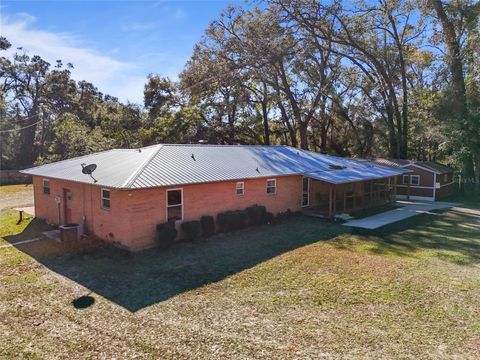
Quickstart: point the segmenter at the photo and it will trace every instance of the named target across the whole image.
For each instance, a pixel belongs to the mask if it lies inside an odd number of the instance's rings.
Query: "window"
[[[240,196],[240,195],[244,195],[244,182],[237,182],[236,185],[236,194]]]
[[[449,174],[444,174],[444,181],[445,183],[448,182],[448,178],[449,180],[448,175]]]
[[[173,189],[171,190],[167,190],[167,221],[175,221],[183,219],[183,194],[182,189]]]
[[[410,175],[411,179],[410,185],[419,185],[420,183],[420,175]],[[403,184],[408,184],[408,181],[409,175],[403,175]]]
[[[101,196],[102,208],[107,210],[110,209],[110,190],[106,189],[102,189],[101,192]]]
[[[43,179],[43,194],[48,195],[50,195],[50,180],[46,179]]]
[[[418,175],[411,175],[411,185],[419,185],[420,183],[420,176]]]
[[[266,189],[266,193],[269,194],[276,194],[276,179],[269,179],[267,180]]]
[[[307,177],[303,177],[302,182],[302,207],[310,206],[309,205],[309,183],[310,185],[309,178]]]

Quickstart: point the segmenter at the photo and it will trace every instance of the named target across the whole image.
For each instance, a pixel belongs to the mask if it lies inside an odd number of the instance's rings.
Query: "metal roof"
[[[371,160],[376,162],[378,162],[377,163],[393,167],[400,167],[407,166],[412,164],[412,161],[401,159],[387,159],[379,158],[377,159]]]
[[[399,159],[375,159],[374,161],[380,164],[395,167],[404,167],[412,165],[417,166],[431,172],[438,174],[442,174],[454,172],[454,169],[445,165],[430,161],[419,161]]]
[[[98,185],[112,188],[133,189],[246,179],[290,175],[304,175],[335,184],[395,176],[407,172],[407,170],[376,164],[372,162],[331,156],[284,146],[200,145],[187,145],[162,144],[135,150],[113,150],[49,164],[22,171],[28,174],[68,180],[91,184],[94,180],[81,172],[81,164],[97,163],[97,168],[93,173]]]
[[[92,184],[94,181],[90,176],[82,173],[82,168],[81,164],[96,164],[97,168],[92,175],[97,181],[96,185],[115,188],[122,188],[137,171],[155,154],[160,145],[139,149],[116,149],[52,163],[24,170],[22,172],[27,174],[67,180],[76,182]]]
[[[366,171],[358,169],[343,169],[334,171],[324,172],[312,172],[305,174],[305,175],[314,179],[334,184],[341,184],[354,182],[359,181],[365,181],[377,179],[386,178],[393,176],[402,174],[404,172],[398,172],[394,175],[390,170],[374,168],[376,169],[370,169],[370,171]]]
[[[422,162],[417,162],[417,164],[428,169],[430,169],[438,174],[444,174],[454,172],[454,169],[445,165],[434,162],[429,161],[426,161]]]

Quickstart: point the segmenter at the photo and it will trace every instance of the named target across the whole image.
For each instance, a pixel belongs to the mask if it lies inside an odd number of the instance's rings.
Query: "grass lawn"
[[[252,228],[236,233],[219,235],[205,242],[178,244],[166,251],[154,250],[133,254],[109,248],[88,252],[52,257],[41,257],[24,248],[0,247],[0,334],[2,338],[0,358],[197,358],[416,358],[480,358],[480,211],[478,206],[435,214],[421,215],[376,233],[351,234],[345,227],[314,218],[296,217],[277,225]],[[0,219],[0,237],[7,237],[33,225],[12,225],[12,214],[4,211]],[[92,296],[94,303],[80,310],[75,300],[86,295]]]

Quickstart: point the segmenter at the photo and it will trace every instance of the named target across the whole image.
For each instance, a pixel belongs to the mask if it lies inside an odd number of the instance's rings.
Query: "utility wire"
[[[14,118],[16,122],[18,122],[28,120],[32,118],[38,117],[40,115],[36,114],[27,116],[23,116],[15,114],[9,114],[5,116],[0,120],[3,120],[7,118],[8,117],[12,119],[13,120]],[[18,117],[21,117],[19,120]],[[18,119],[15,119],[16,118]]]
[[[27,128],[34,126],[43,121],[44,120],[40,120],[36,122],[27,126],[22,127],[17,129],[4,130],[0,131],[0,135],[2,133],[6,133],[11,132],[20,131]]]

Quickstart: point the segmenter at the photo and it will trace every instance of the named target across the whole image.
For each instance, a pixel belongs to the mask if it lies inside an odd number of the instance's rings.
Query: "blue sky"
[[[123,101],[142,102],[143,86],[149,73],[157,73],[175,79],[192,53],[193,46],[201,37],[208,24],[213,20],[230,4],[242,4],[238,1],[60,1],[14,1],[2,0],[0,4],[0,34],[7,37],[14,47],[20,46],[26,49],[30,55],[38,54],[53,64],[57,58],[74,64],[72,75],[77,80],[83,79],[92,82],[103,92],[117,97]]]

